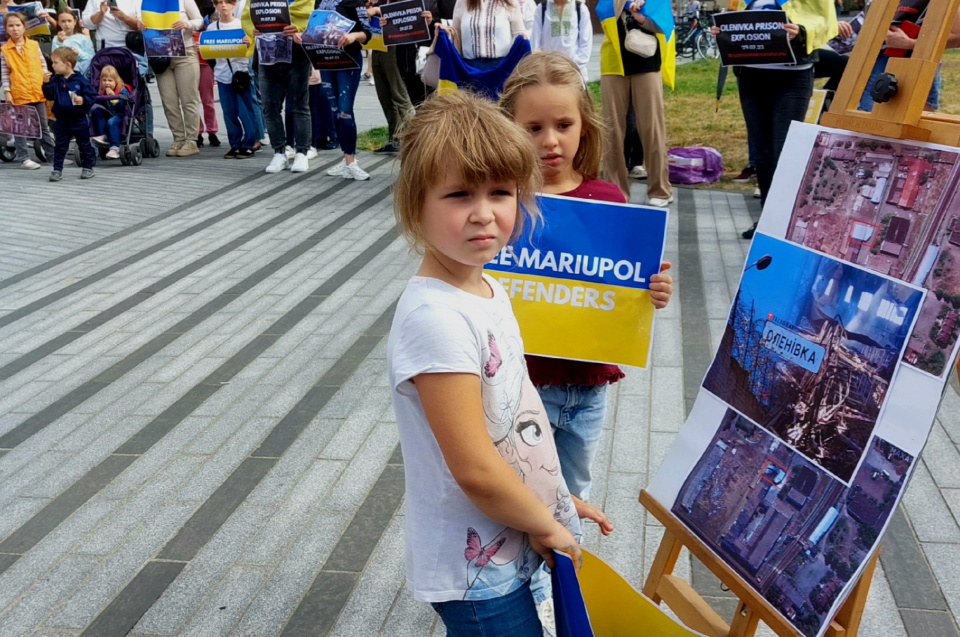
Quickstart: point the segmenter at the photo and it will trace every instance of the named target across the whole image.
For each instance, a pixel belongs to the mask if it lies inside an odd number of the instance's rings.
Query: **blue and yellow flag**
[[[517,36],[508,54],[497,67],[487,70],[476,69],[464,61],[446,33],[441,29],[438,35],[434,51],[440,59],[438,94],[444,94],[456,91],[461,87],[467,88],[494,101],[498,99],[505,82],[521,59],[531,52],[531,46],[529,40],[521,36]]]
[[[673,90],[675,86],[676,74],[676,47],[673,11],[670,0],[647,0],[640,12],[656,25],[659,31],[657,35],[660,44],[661,68],[664,83]],[[617,21],[629,0],[599,0],[595,10],[604,30],[605,38],[601,46],[601,75],[624,75]]]
[[[838,34],[837,21],[835,5],[833,0],[776,0],[777,5],[786,12],[787,16],[791,23],[804,26],[806,33],[806,46],[808,55],[823,46]],[[739,0],[738,10],[745,10],[750,3],[744,0]]]
[[[180,4],[179,0],[142,0],[141,9],[141,20],[148,29],[154,29],[161,30],[172,29],[174,24],[180,20]]]

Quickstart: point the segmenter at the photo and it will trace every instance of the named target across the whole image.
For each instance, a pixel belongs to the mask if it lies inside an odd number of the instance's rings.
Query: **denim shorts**
[[[494,599],[474,601],[464,601],[458,600],[431,604],[445,625],[448,637],[542,637],[543,631],[530,590],[529,582],[525,582],[522,586],[508,594]]]

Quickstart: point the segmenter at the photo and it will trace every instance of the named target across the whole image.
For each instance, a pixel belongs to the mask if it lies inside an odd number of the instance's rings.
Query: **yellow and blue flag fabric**
[[[379,17],[375,16],[370,18],[368,26],[371,33],[370,39],[362,45],[363,49],[386,52],[387,48],[384,42],[382,28]]]
[[[141,7],[141,20],[145,26],[149,29],[163,30],[172,29],[174,24],[180,20],[180,0],[142,0]]]
[[[780,9],[784,10],[791,23],[804,26],[806,33],[806,47],[808,55],[823,46],[838,34],[835,4],[833,0],[775,0]],[[745,0],[739,0],[738,10],[746,10],[750,3]]]
[[[670,0],[647,0],[640,12],[656,25],[658,31],[657,36],[660,45],[661,63],[661,72],[664,84],[673,89],[676,81],[676,45],[673,10]],[[629,0],[599,0],[596,8],[596,12],[606,37],[601,46],[601,75],[624,75],[617,21]]]
[[[434,52],[440,59],[438,94],[452,93],[462,87],[495,101],[498,99],[504,84],[521,59],[532,52],[529,40],[521,36],[517,36],[509,52],[497,67],[486,70],[476,69],[463,59],[445,31],[441,29],[438,34]]]
[[[524,234],[512,245],[507,246],[483,269],[499,281],[509,296],[520,327],[526,353],[541,356],[641,367],[647,367],[650,359],[654,316],[649,287],[650,277],[660,271],[668,214],[665,209],[544,195],[537,200],[544,219],[531,236]]]

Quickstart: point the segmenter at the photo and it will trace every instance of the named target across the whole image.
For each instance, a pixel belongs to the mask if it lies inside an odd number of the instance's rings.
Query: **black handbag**
[[[245,71],[237,71],[232,74],[231,87],[237,94],[242,94],[249,90],[251,83],[251,77],[249,73]],[[228,65],[232,67],[228,60]]]

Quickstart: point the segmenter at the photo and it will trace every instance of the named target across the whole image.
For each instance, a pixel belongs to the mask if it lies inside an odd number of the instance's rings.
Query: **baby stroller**
[[[99,90],[101,70],[108,65],[115,67],[124,83],[132,89],[132,94],[128,96],[99,96],[91,112],[97,109],[109,110],[106,106],[107,102],[119,99],[123,102],[124,110],[121,127],[120,152],[120,160],[123,165],[140,165],[144,157],[157,158],[160,154],[159,144],[148,132],[146,110],[152,107],[146,82],[139,74],[137,59],[131,51],[125,48],[113,47],[99,50],[90,61],[90,83]],[[92,144],[97,147],[100,159],[105,159],[109,148],[109,143],[99,143],[91,139]]]

